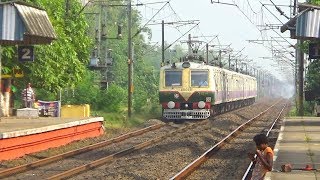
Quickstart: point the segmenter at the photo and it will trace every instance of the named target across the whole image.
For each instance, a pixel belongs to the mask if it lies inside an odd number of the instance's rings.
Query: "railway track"
[[[166,139],[152,146],[145,148],[139,152],[135,152],[108,165],[104,165],[100,167],[72,178],[73,179],[87,179],[93,176],[105,179],[168,179],[178,172],[190,162],[191,162],[213,145],[227,135],[235,127],[253,117],[256,111],[261,111],[265,109],[270,105],[267,104],[259,104],[259,106],[254,105],[240,110],[217,117],[209,121],[203,126],[198,125],[192,130],[175,134],[175,136]]]
[[[152,161],[152,159],[156,160],[158,155],[161,155],[166,156],[168,152],[173,156],[172,151],[178,147],[171,147],[173,146],[184,146],[183,149],[191,150],[194,157],[201,153],[204,149],[212,145],[212,142],[217,142],[228,134],[214,127],[215,120],[200,121],[202,122],[177,125],[162,124],[149,127],[142,130],[120,136],[99,144],[71,152],[45,159],[36,162],[13,168],[2,171],[0,171],[0,178],[6,177],[9,179],[40,179],[38,178],[57,179],[72,177],[72,175],[76,179],[91,177],[90,173],[85,173],[78,176],[74,176],[89,170],[89,172],[95,171],[99,171],[101,175],[101,167],[102,168],[111,164],[115,168],[111,168],[109,175],[102,175],[104,177],[111,177],[108,179],[113,179],[120,174],[112,170],[120,166],[125,169],[126,166],[120,164],[135,160],[143,159]],[[246,121],[245,114],[236,116],[242,120],[238,122],[233,123],[225,121],[225,128],[229,127],[233,127],[241,122]],[[201,139],[203,148],[196,148],[199,145],[191,142],[197,135]],[[106,146],[120,146],[115,150],[102,149]],[[140,136],[145,133],[157,134],[149,137],[142,137]],[[169,166],[175,162],[166,161],[163,164]],[[176,173],[181,166],[177,166],[171,170]],[[133,177],[128,168],[127,171],[128,175],[123,177]],[[173,172],[168,172],[165,177],[173,176]],[[188,162],[187,157],[185,160],[183,154],[181,158],[183,162]],[[181,137],[185,137],[179,141],[172,141],[172,140]],[[159,148],[163,148],[157,153],[153,150]],[[256,106],[252,106],[251,111],[257,110]],[[80,165],[77,161],[85,160],[85,162]],[[86,155],[81,155],[89,151],[94,152]],[[156,176],[163,178],[165,176],[160,174]],[[240,112],[244,109],[240,109],[234,112]],[[143,167],[147,164],[141,163],[140,165]],[[72,168],[66,164],[74,165]],[[71,161],[65,161],[66,159],[70,159],[71,156]],[[204,132],[208,135],[200,135]],[[181,165],[186,165],[186,163],[182,163]],[[117,162],[113,161],[118,158]],[[131,142],[135,140],[135,144]],[[117,144],[122,142],[122,145]],[[260,106],[264,108],[266,106]]]
[[[37,179],[40,177],[48,179],[59,179],[69,177],[84,171],[86,171],[111,161],[115,159],[153,144],[187,129],[191,129],[202,123],[206,123],[205,121],[201,122],[196,123],[187,123],[183,125],[158,124],[150,126],[141,130],[136,131],[105,141],[92,145],[72,151],[47,158],[20,166],[0,171],[0,178],[17,179]],[[115,146],[118,145],[122,147],[116,150],[112,151],[105,149],[107,152],[102,153],[101,149],[111,145]],[[107,155],[96,160],[90,159],[90,155],[97,153]],[[83,157],[89,158],[85,161],[93,161],[87,164],[76,162],[80,159],[85,158]],[[154,134],[150,137],[142,137],[142,135],[149,133]],[[127,140],[131,143],[124,142],[125,146],[119,144],[119,143]],[[63,169],[59,169],[60,164],[64,164]],[[67,170],[66,163],[70,166],[68,170]],[[56,175],[51,175],[52,170]],[[56,174],[59,170],[63,173]],[[70,168],[71,167],[78,166],[75,168]]]
[[[109,140],[104,141],[88,146],[78,149],[46,158],[30,163],[23,165],[7,169],[0,171],[0,178],[3,178],[16,175],[23,172],[30,171],[35,169],[57,161],[76,156],[77,155],[89,152],[90,151],[98,149],[112,144],[121,142],[126,140],[146,133],[151,132],[164,127],[168,125],[164,124],[156,124],[145,128],[116,137]],[[28,173],[31,174],[35,174],[33,173]]]
[[[171,178],[176,180],[181,179],[239,179],[239,175],[235,172],[244,172],[239,166],[240,162],[246,157],[246,153],[250,151],[255,149],[252,143],[252,138],[255,134],[266,131],[269,133],[279,119],[283,112],[285,107],[285,103],[280,109],[275,103],[274,105],[258,115],[244,123],[238,127],[219,142],[209,149],[198,158],[188,165],[178,173]],[[273,109],[272,113],[277,115],[274,119],[264,118],[264,114]],[[249,173],[252,168],[252,163],[246,172],[243,179],[247,179]],[[237,153],[233,154],[231,149],[236,149],[239,151]],[[226,159],[226,161],[222,161],[218,159]],[[244,144],[251,144],[249,147]],[[238,167],[229,167],[233,165]],[[227,173],[222,173],[224,172],[228,169]]]

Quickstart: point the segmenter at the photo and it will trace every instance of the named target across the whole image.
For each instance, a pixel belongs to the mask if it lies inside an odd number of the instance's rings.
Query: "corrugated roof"
[[[316,39],[320,39],[320,6],[313,5],[305,3],[300,3],[298,4],[299,10],[299,14],[292,18],[286,23],[281,27],[281,32],[285,32],[286,30],[290,30],[291,34],[291,38],[298,39],[302,39],[306,40],[309,39],[311,40]]]
[[[19,3],[14,3],[14,6],[17,8],[19,13],[22,18],[27,29],[27,30],[26,34],[34,36],[38,36],[45,37],[53,39],[57,38],[54,32],[54,30],[51,24],[47,14],[46,11],[23,5],[17,4]]]
[[[14,6],[10,4],[5,4],[7,5],[0,6],[0,38],[1,40],[14,41],[23,41],[23,37],[26,30],[24,25],[23,24],[22,20],[18,14],[15,7]]]
[[[300,38],[304,38],[306,39],[308,38],[313,39],[311,38],[319,39],[320,37],[320,10],[316,9],[315,9],[302,13],[297,19],[296,26],[296,36]]]
[[[52,40],[57,39],[57,37],[52,26],[47,14],[45,10],[28,5],[22,2],[9,2],[5,3],[0,3],[0,45],[6,45],[25,44],[23,45],[32,44],[47,44],[52,42]]]

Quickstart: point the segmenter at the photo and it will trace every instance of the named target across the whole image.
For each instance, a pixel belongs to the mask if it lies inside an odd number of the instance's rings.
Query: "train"
[[[254,103],[257,96],[257,81],[255,77],[208,64],[203,61],[192,61],[187,58],[179,62],[168,63],[160,68],[159,91],[159,100],[162,107],[162,117],[170,120],[189,119],[206,119],[217,114],[228,111]]]

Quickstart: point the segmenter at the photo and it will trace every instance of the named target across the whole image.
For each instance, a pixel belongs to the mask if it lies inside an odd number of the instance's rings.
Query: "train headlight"
[[[198,103],[198,107],[201,109],[205,107],[205,102],[203,101],[199,101]]]
[[[173,101],[169,101],[167,105],[169,107],[167,108],[173,109],[175,107],[175,103]]]
[[[185,68],[189,68],[190,66],[190,62],[183,62],[182,67]]]

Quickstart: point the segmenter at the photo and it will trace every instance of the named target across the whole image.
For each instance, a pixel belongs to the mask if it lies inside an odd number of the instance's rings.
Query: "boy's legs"
[[[27,101],[27,108],[32,108],[32,101]]]

